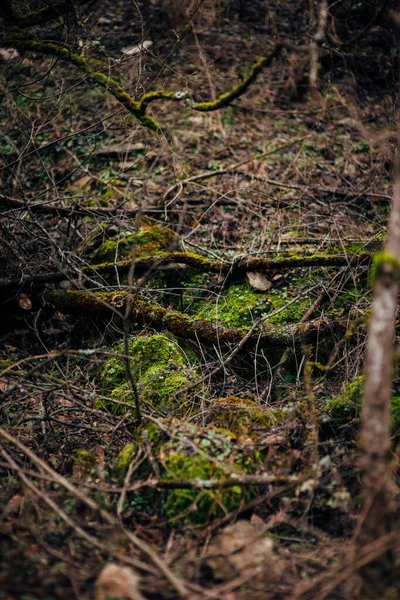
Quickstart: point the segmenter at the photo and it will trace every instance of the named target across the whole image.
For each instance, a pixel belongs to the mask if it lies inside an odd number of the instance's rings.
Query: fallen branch
[[[364,251],[351,255],[327,255],[322,253],[311,255],[294,256],[282,255],[274,258],[258,257],[239,257],[230,263],[217,259],[210,259],[195,253],[185,252],[168,252],[148,258],[136,258],[135,263],[135,269],[137,273],[145,271],[155,266],[160,267],[168,265],[184,265],[207,272],[233,276],[238,275],[244,275],[248,272],[253,271],[266,272],[270,271],[323,266],[336,267],[365,265],[369,264],[373,256],[373,252]],[[21,289],[29,284],[50,283],[60,282],[69,278],[67,272],[59,272],[39,273],[33,274],[22,278],[0,279],[0,291],[4,291],[17,288]],[[113,263],[105,263],[80,267],[79,272],[84,276],[103,275],[128,272],[132,263],[130,260]],[[70,278],[76,278],[76,271]]]
[[[47,290],[44,296],[46,301],[62,312],[75,315],[96,317],[109,317],[118,310],[122,312],[128,299],[132,304],[132,319],[139,321],[143,324],[161,330],[167,330],[181,338],[209,344],[240,344],[244,338],[248,335],[246,342],[243,347],[250,347],[256,344],[273,348],[280,348],[295,345],[299,346],[306,341],[311,343],[325,334],[331,335],[334,330],[346,329],[346,324],[338,320],[334,322],[318,319],[301,324],[274,324],[263,322],[248,336],[249,331],[248,327],[232,328],[226,328],[219,325],[214,321],[190,317],[177,311],[166,309],[156,304],[145,301],[136,296],[126,294],[122,291],[117,293],[96,293],[84,291]]]

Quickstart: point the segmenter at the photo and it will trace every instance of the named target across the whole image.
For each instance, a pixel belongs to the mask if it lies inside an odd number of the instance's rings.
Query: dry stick
[[[72,484],[65,478],[54,470],[27,447],[21,443],[18,439],[12,436],[4,429],[0,426],[0,437],[13,444],[33,462],[47,473],[53,477],[55,482],[59,484],[94,511],[98,512],[103,519],[110,525],[120,529],[133,545],[149,557],[154,564],[160,571],[177,592],[182,599],[188,597],[188,591],[184,583],[169,568],[157,552],[153,548],[123,527],[121,523],[108,512],[102,508],[91,498]]]
[[[85,481],[77,480],[82,487],[93,489],[99,492],[110,494],[125,494],[129,492],[135,492],[144,488],[159,489],[203,489],[207,490],[220,489],[227,489],[231,487],[238,486],[245,487],[249,485],[255,485],[268,488],[273,485],[285,486],[293,486],[303,482],[305,475],[271,475],[267,474],[241,475],[237,473],[232,473],[225,479],[216,479],[168,480],[155,477],[151,477],[133,484],[128,485],[129,477],[125,478],[123,487],[111,486],[107,487]],[[22,472],[34,478],[53,483],[54,479],[50,477],[34,472],[23,469],[18,466],[13,470]],[[6,466],[6,463],[0,462],[0,467]],[[141,457],[138,464],[144,459]]]
[[[294,184],[289,184],[266,178],[256,176],[249,173],[244,173],[245,176],[250,177],[256,180],[278,187],[297,190],[304,192],[311,190],[326,194],[343,196],[347,198],[357,197],[356,198],[364,196],[374,198],[392,200],[392,196],[378,193],[362,191],[358,192],[351,192],[345,191],[335,188],[323,188],[318,186]]]
[[[379,538],[359,549],[356,558],[352,550],[341,564],[328,572],[316,578],[309,584],[300,584],[300,590],[296,592],[292,600],[323,600],[342,583],[351,577],[358,569],[369,564],[389,551],[400,547],[399,537],[400,531],[396,530]]]

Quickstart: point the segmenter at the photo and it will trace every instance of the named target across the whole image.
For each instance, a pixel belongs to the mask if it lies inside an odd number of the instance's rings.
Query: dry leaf
[[[253,271],[255,272],[247,272],[246,274],[250,285],[254,290],[259,291],[266,291],[270,289],[272,284],[267,278],[266,276],[259,272]]]

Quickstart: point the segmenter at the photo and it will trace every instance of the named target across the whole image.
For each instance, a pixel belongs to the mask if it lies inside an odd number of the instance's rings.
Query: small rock
[[[2,61],[6,62],[10,60],[18,58],[20,56],[18,51],[14,48],[0,48],[0,57]]]
[[[246,274],[250,285],[254,290],[263,292],[269,290],[272,284],[267,278],[266,276],[259,272],[253,271],[255,272],[247,272]]]
[[[273,540],[252,526],[250,522],[243,520],[239,520],[235,524],[228,526],[218,535],[210,545],[205,559],[208,567],[212,569],[215,579],[226,581],[239,576],[247,576],[265,584],[279,581],[283,572],[283,563],[273,550]]]
[[[127,600],[145,600],[139,590],[139,576],[129,567],[125,567],[114,564],[107,564],[100,573],[96,581],[95,588],[95,600],[106,600],[111,597]]]

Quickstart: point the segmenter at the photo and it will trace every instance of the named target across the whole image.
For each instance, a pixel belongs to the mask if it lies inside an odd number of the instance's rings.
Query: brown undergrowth
[[[300,599],[355,598],[358,588],[357,570],[388,549],[398,551],[395,534],[353,556],[352,543],[360,507],[360,485],[356,466],[365,337],[371,299],[368,275],[370,257],[381,245],[390,199],[390,179],[380,156],[355,121],[352,106],[357,96],[358,117],[370,127],[390,126],[394,114],[388,58],[362,40],[351,54],[342,49],[343,62],[375,61],[363,84],[332,55],[324,55],[321,76],[322,103],[307,98],[303,60],[282,56],[243,95],[221,113],[200,114],[181,104],[158,104],[151,108],[166,135],[158,138],[126,116],[104,90],[93,89],[66,66],[44,57],[42,66],[31,56],[22,56],[3,65],[2,137],[1,258],[2,319],[0,337],[0,467],[1,545],[0,598],[31,600],[74,597],[86,600],[100,593],[94,582],[108,561],[134,569],[141,592],[146,598]],[[307,25],[297,6],[264,10],[259,2],[239,21],[243,4],[213,3],[212,23],[206,32],[198,21],[179,44],[179,25],[165,20],[166,7],[153,2],[152,49],[139,58],[120,51],[148,34],[135,11],[120,1],[106,16],[94,12],[85,25],[89,41],[84,52],[95,62],[107,58],[114,74],[136,99],[149,88],[192,92],[197,102],[211,100],[231,86],[265,51],[266,34],[275,36],[280,19],[298,46],[304,44]],[[230,537],[229,557],[258,542],[265,559],[264,568],[240,554],[243,569],[232,560],[215,561],[223,531]],[[400,421],[400,386],[394,380],[392,410],[394,445],[398,440]],[[387,38],[378,24],[370,33],[373,43]],[[141,423],[135,410],[133,380],[140,397]],[[373,94],[375,83],[386,80],[385,94]],[[226,527],[245,520],[242,533]],[[136,17],[132,32],[126,23]]]

